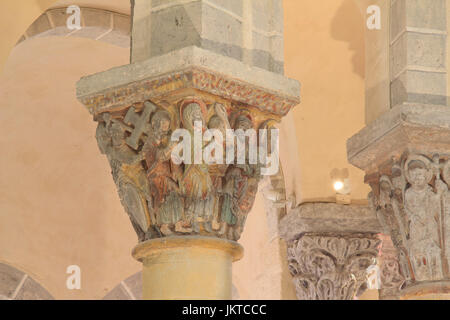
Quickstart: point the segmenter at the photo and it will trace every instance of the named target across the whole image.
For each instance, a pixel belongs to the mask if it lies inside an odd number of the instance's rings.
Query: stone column
[[[282,237],[288,242],[288,262],[299,300],[351,300],[363,293],[367,287],[367,269],[376,264],[376,258],[379,251],[380,241],[377,236],[380,226],[374,214],[367,206],[349,205],[341,205],[333,203],[306,203],[297,208],[290,211],[286,217],[282,219],[280,227]]]
[[[252,207],[265,164],[249,162],[249,154],[245,155],[245,163],[238,163],[232,153],[231,163],[208,163],[202,155],[209,154],[225,160],[213,146],[225,146],[215,137],[209,141],[201,139],[206,129],[214,129],[225,136],[226,129],[272,129],[299,101],[299,83],[283,76],[282,0],[251,1],[247,0],[227,1],[211,0],[179,1],[133,0],[132,4],[133,12],[131,64],[83,78],[77,84],[77,96],[99,124],[96,135],[100,151],[108,157],[120,199],[141,242],[133,249],[133,256],[143,263],[143,299],[231,299],[231,264],[242,257],[242,248],[237,242],[243,230],[246,218]],[[179,144],[171,139],[177,134],[181,135],[183,143]],[[276,149],[270,149],[269,154],[275,154]]]
[[[389,235],[398,251],[399,263],[406,282],[400,294],[403,299],[448,299],[450,291],[449,256],[450,246],[449,201],[450,166],[449,162],[450,146],[450,110],[447,104],[447,82],[446,49],[447,33],[446,0],[426,1],[395,0],[390,2],[390,109],[373,121],[348,141],[348,158],[351,163],[366,172],[366,182],[373,188],[369,198],[381,224]]]

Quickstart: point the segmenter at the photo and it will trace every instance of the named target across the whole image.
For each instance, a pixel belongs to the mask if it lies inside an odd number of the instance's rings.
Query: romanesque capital
[[[132,53],[132,63],[81,79],[77,85],[77,96],[98,123],[97,138],[100,151],[107,156],[122,204],[129,216],[140,241],[169,236],[209,236],[238,241],[248,214],[252,208],[262,175],[276,174],[278,169],[278,138],[270,133],[275,126],[299,101],[300,83],[282,76],[282,67],[275,72],[268,66],[257,67],[256,47],[252,60],[221,54],[215,42],[207,41],[212,34],[202,28],[201,42],[196,43],[196,31],[187,22],[192,6],[186,5],[186,12],[171,3],[163,10],[150,0],[135,0],[134,7]],[[201,7],[201,14],[191,16],[198,23],[205,25],[213,11],[216,19],[229,19],[228,11],[205,1],[199,1],[191,5]],[[230,28],[223,31],[241,35],[248,30]],[[154,30],[155,24],[143,23],[150,18],[161,23],[161,29]],[[248,2],[236,1],[232,9],[237,10]],[[185,39],[187,42],[175,42],[169,34]],[[268,174],[268,166],[277,169]],[[237,134],[229,139],[229,131]],[[179,22],[177,26],[170,25],[174,20]],[[245,10],[258,10],[257,6]],[[152,37],[146,37],[151,30]],[[260,133],[265,129],[266,135]]]
[[[367,269],[376,263],[376,259],[380,242],[375,235],[359,234],[317,234],[311,233],[303,235],[300,239],[292,241],[288,244],[288,256],[289,268],[295,284],[297,295],[300,300],[351,300],[366,289],[367,275]]]
[[[374,214],[368,206],[356,205],[343,205],[332,203],[306,203],[288,212],[287,216],[282,219],[280,226],[281,235],[288,243],[288,264],[297,293],[297,297],[301,300],[351,300],[363,293],[367,288],[370,267],[374,267],[377,263],[377,258],[381,241],[377,236],[380,230],[380,226]]]

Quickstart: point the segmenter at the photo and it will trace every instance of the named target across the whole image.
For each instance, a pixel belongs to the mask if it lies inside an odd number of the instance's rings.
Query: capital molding
[[[414,104],[409,103],[397,106],[381,116],[352,137],[347,142],[347,150],[349,162],[369,174],[377,171],[378,167],[394,159],[399,159],[406,151],[411,152],[418,152],[428,154],[436,153],[441,154],[449,153],[450,129],[450,113],[447,106],[434,105]]]
[[[299,82],[285,77],[279,74],[245,64],[237,60],[217,54],[207,50],[195,47],[188,47],[160,56],[154,57],[144,61],[111,69],[111,70],[82,78],[77,85],[77,97],[88,109],[93,114],[122,109],[135,102],[149,100],[156,101],[169,95],[176,96],[178,91],[188,89],[192,91],[197,90],[223,98],[235,101],[281,117],[285,115],[300,102],[299,96],[300,88]]]
[[[398,300],[400,297],[400,291],[403,287],[405,283],[405,278],[401,270],[398,251],[393,244],[390,236],[383,234],[379,234],[379,238],[382,242],[378,259],[380,287],[379,288],[379,296],[380,300]]]
[[[361,233],[371,233],[375,234],[381,232],[382,229],[375,214],[368,205],[344,205],[333,203],[305,203],[295,208],[290,210],[286,216],[280,221],[280,235],[288,241],[298,238],[307,233],[340,233],[344,234]]]

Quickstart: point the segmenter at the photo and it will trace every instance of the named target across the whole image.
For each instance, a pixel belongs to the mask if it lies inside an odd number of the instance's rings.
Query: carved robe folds
[[[380,169],[383,175],[376,174],[366,177],[367,182],[371,185],[373,191],[370,195],[370,199],[385,230],[391,234],[392,241],[399,251],[400,267],[408,283],[449,279],[450,237],[450,204],[449,200],[450,164],[447,158],[435,154],[432,158],[423,155],[410,154],[404,156],[397,162]]]
[[[171,141],[171,133],[178,128],[185,128],[191,136],[192,146],[194,139],[194,124],[196,120],[203,124],[213,122],[211,118],[216,117],[223,122],[223,128],[232,128],[228,119],[245,117],[246,129],[254,129],[266,119],[253,121],[248,111],[221,104],[219,109],[214,101],[205,101],[200,97],[187,97],[174,104],[164,103],[165,107],[159,107],[149,101],[137,103],[126,111],[105,112],[95,117],[99,122],[97,133],[99,148],[109,158],[114,179],[124,206],[141,241],[162,236],[198,234],[219,236],[233,240],[239,239],[246,217],[254,203],[260,177],[258,165],[242,164],[214,164],[211,168],[204,162],[195,164],[193,151],[189,163],[174,164],[171,155],[176,143]],[[236,121],[235,129],[241,129],[240,122]]]

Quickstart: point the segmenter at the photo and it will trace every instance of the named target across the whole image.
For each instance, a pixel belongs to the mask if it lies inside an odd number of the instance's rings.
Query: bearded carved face
[[[217,116],[213,116],[210,121],[209,124],[209,128],[219,130],[222,134],[224,137],[226,133],[226,127],[224,122]]]
[[[195,122],[201,122],[203,126],[204,125],[204,121],[201,108],[197,103],[189,103],[185,108],[183,112],[183,118],[185,125],[191,127],[187,129],[195,128],[194,127]]]
[[[422,190],[427,186],[428,182],[428,178],[429,174],[428,170],[423,162],[419,161],[414,161],[409,164],[408,169],[409,181],[414,189],[421,190]]]
[[[156,137],[161,138],[169,134],[170,128],[170,117],[167,113],[163,112],[158,112],[153,116],[152,121],[152,128]]]
[[[253,125],[250,119],[244,116],[239,116],[236,121],[235,130],[237,130],[241,129],[245,131],[250,129],[254,126]]]

